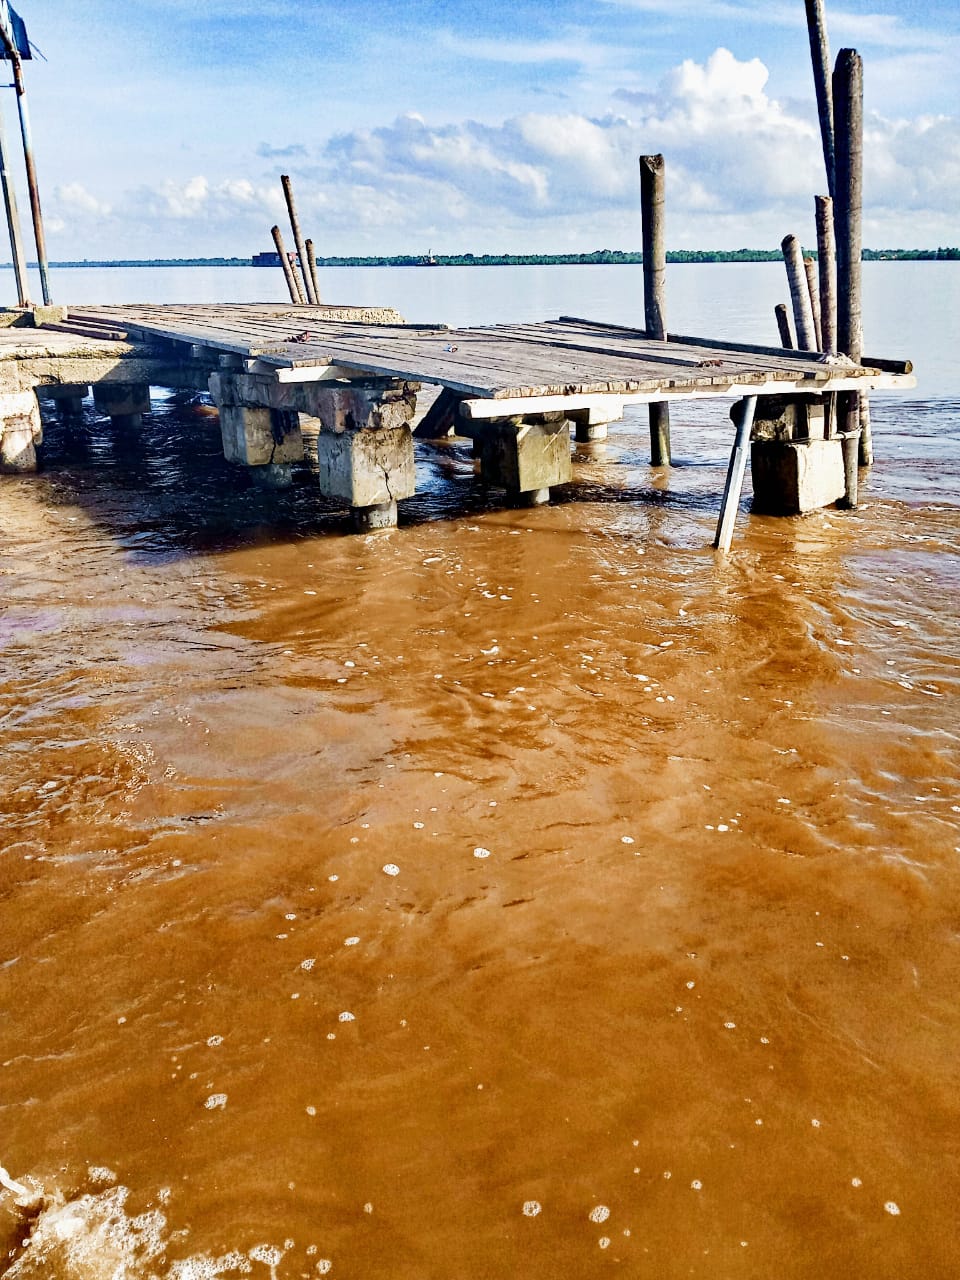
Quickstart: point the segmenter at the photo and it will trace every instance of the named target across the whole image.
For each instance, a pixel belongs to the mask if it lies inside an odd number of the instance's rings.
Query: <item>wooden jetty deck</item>
[[[829,408],[833,394],[913,387],[910,362],[823,356],[818,353],[676,335],[658,341],[640,330],[569,317],[551,321],[464,328],[405,324],[391,309],[259,304],[72,306],[40,315],[41,327],[29,327],[30,313],[6,313],[17,321],[0,331],[0,423],[5,423],[3,460],[13,469],[24,430],[39,431],[26,402],[39,392],[69,405],[92,384],[97,405],[121,426],[147,407],[149,384],[210,391],[220,410],[226,456],[278,478],[303,453],[297,414],[321,418],[320,479],[324,491],[344,498],[361,512],[383,507],[381,524],[395,521],[395,501],[414,492],[410,427],[420,383],[435,384],[442,392],[417,434],[473,434],[483,473],[495,485],[544,501],[551,486],[570,480],[570,426],[581,439],[599,438],[628,405],[710,397],[744,404],[738,434],[741,450],[759,422],[775,424],[765,435],[772,443],[816,443],[841,447]],[[20,470],[31,466],[27,448]]]

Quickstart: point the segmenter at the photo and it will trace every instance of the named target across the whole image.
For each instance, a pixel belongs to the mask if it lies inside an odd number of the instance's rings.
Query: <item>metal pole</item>
[[[725,553],[730,549],[744,477],[751,432],[758,398],[754,396],[748,396],[737,402],[732,413],[736,429],[714,543],[714,547]]]
[[[43,300],[46,305],[50,305],[52,299],[49,284],[47,256],[37,176],[34,159],[31,132],[26,97],[19,57],[11,54],[26,172]]]
[[[23,307],[29,305],[29,291],[15,191],[8,170],[6,149],[4,141],[2,111],[0,111],[0,183],[2,187],[10,240],[12,258],[18,293],[18,306]]]

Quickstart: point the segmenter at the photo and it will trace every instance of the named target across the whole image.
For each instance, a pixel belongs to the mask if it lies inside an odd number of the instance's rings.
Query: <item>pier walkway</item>
[[[833,409],[833,394],[913,387],[910,363],[866,358],[859,366],[844,357],[675,335],[656,341],[640,330],[569,317],[552,321],[459,329],[407,324],[389,308],[213,304],[82,306],[36,313],[11,311],[0,333],[0,466],[30,470],[39,433],[35,394],[57,398],[66,412],[93,386],[96,404],[122,428],[148,407],[150,385],[209,391],[220,411],[226,457],[280,480],[303,452],[298,414],[321,419],[318,450],[322,491],[350,502],[363,528],[396,522],[396,501],[414,492],[411,427],[421,383],[442,389],[417,435],[471,434],[483,475],[492,483],[537,502],[570,478],[570,429],[582,440],[599,439],[629,404],[712,398],[739,403],[738,436],[741,452],[749,438],[777,446],[812,444],[829,462],[835,490],[845,418]]]

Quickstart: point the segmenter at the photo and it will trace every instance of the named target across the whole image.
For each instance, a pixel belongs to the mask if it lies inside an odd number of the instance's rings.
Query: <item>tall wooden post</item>
[[[312,240],[308,238],[305,242],[307,257],[307,268],[313,288],[315,302],[319,304],[321,300],[318,278],[318,272],[314,245]]]
[[[642,237],[645,327],[647,335],[664,341],[667,337],[665,313],[665,287],[666,265],[664,201],[664,159],[662,154],[640,156]],[[651,449],[651,464],[655,466],[671,465],[669,406],[665,401],[649,405],[649,418]]]
[[[812,257],[803,257],[803,265],[807,283],[815,336],[815,349],[822,352],[822,333],[821,310],[816,264]]]
[[[835,194],[835,140],[834,105],[830,71],[830,54],[823,0],[805,0],[808,30],[828,190],[832,198]]]
[[[310,276],[307,254],[304,240],[302,235],[297,211],[292,189],[291,178],[287,175],[282,175],[281,180],[290,220],[306,294],[307,301],[312,304],[317,302]]]
[[[828,354],[837,354],[837,284],[836,243],[834,227],[833,200],[830,196],[815,197],[818,247],[818,268],[821,320],[822,350]]]
[[[276,248],[287,285],[291,300],[295,304],[302,304],[304,299],[300,290],[299,282],[293,271],[292,266],[288,258],[279,226],[275,225],[270,231]]]
[[[839,350],[858,363],[862,357],[861,269],[862,251],[862,156],[863,134],[863,80],[862,61],[855,49],[842,49],[838,56],[833,78],[834,115],[836,127],[836,171],[835,218],[838,285],[837,345]],[[860,465],[868,465],[874,460],[868,424],[860,437]]]
[[[784,237],[781,246],[786,267],[797,336],[797,343],[799,350],[816,350],[816,336],[806,275],[802,261],[801,247],[796,237],[792,234]]]

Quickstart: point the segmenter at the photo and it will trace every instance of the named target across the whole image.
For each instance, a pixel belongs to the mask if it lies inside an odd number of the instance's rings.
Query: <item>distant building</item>
[[[251,260],[251,264],[256,267],[279,267],[281,264],[281,259],[279,253],[271,251],[254,254]]]

